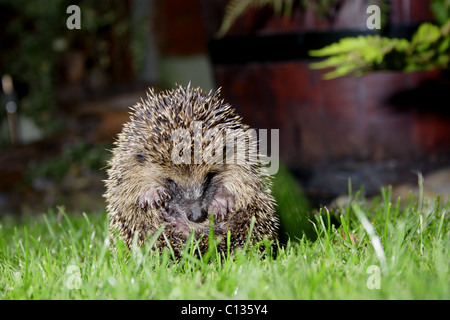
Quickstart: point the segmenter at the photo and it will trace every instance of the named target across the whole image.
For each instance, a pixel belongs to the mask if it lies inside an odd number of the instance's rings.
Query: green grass
[[[0,299],[449,299],[448,249],[449,245],[448,214],[450,204],[437,201],[429,202],[411,197],[407,207],[401,209],[399,202],[390,198],[390,189],[384,189],[381,198],[370,202],[360,198],[358,194],[352,196],[353,201],[338,210],[339,228],[332,224],[333,216],[325,210],[311,221],[317,236],[315,240],[301,239],[292,240],[280,248],[276,257],[262,256],[259,250],[249,248],[222,257],[213,250],[201,258],[193,256],[189,247],[181,261],[174,261],[169,250],[160,254],[147,250],[136,250],[131,254],[132,258],[126,263],[126,250],[120,245],[116,253],[110,253],[107,237],[106,214],[68,215],[62,210],[19,221],[9,218],[0,219]]]

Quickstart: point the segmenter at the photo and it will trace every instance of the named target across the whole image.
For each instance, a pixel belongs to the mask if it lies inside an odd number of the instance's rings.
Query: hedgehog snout
[[[200,223],[206,220],[207,216],[207,211],[202,208],[202,199],[187,199],[179,195],[176,195],[169,201],[165,210],[170,217],[179,218],[183,217],[191,222]]]
[[[203,222],[206,218],[206,212],[204,211],[199,203],[200,202],[195,201],[194,202],[190,204],[188,209],[187,212],[187,218],[192,222],[198,223]]]

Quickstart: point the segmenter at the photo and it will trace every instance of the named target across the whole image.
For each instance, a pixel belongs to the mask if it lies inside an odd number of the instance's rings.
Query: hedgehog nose
[[[188,213],[187,216],[187,217],[190,221],[198,223],[204,220],[201,207],[197,204],[193,204],[190,208]]]

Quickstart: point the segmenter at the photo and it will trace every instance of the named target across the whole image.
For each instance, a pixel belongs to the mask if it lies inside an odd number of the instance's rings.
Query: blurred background
[[[0,0],[0,75],[2,79],[0,118],[0,213],[31,214],[45,212],[51,207],[62,205],[71,211],[104,211],[103,188],[104,170],[114,138],[128,119],[128,108],[143,97],[148,87],[163,90],[190,83],[207,91],[221,87],[223,98],[237,109],[247,123],[256,128],[280,129],[280,156],[313,204],[326,204],[347,192],[350,177],[354,191],[362,187],[368,196],[378,193],[381,187],[391,184],[406,192],[416,186],[418,170],[428,176],[429,193],[450,194],[450,90],[448,21],[450,1],[414,0],[367,1],[361,0],[292,1],[174,0],[82,0],[74,2],[61,0],[30,1],[18,0]],[[329,80],[323,78],[331,69],[312,69],[310,63],[320,61],[310,56],[310,50],[322,48],[343,38],[379,34],[386,37],[411,39],[423,22],[432,22],[441,27],[442,37],[431,39],[424,58],[413,69],[392,64],[378,70],[375,66],[363,76],[345,75]],[[382,30],[367,29],[367,6],[373,2],[382,8]],[[81,12],[81,29],[68,29],[66,23],[71,14],[65,12],[70,4],[78,5]],[[432,54],[427,54],[439,40],[437,64],[429,64]],[[403,56],[390,55],[394,62],[407,59]]]

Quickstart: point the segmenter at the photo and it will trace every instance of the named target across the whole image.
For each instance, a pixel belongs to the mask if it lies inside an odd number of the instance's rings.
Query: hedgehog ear
[[[135,153],[135,157],[138,163],[142,164],[146,162],[147,160],[147,159],[144,153],[140,152],[139,151],[136,155]]]
[[[208,187],[211,183],[213,179],[217,174],[217,172],[215,171],[212,171],[208,172],[205,178],[205,186]]]

